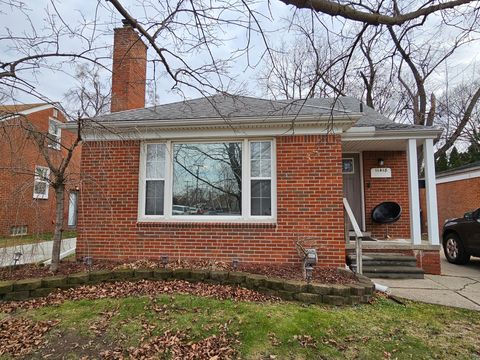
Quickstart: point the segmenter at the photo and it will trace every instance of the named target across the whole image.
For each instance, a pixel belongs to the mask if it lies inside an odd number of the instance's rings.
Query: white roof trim
[[[169,128],[136,128],[112,129],[112,131],[96,128],[85,132],[82,136],[84,141],[103,141],[126,140],[156,140],[163,139],[167,140],[180,139],[201,139],[224,138],[269,137],[295,135],[324,135],[328,133],[327,127],[318,124],[315,126],[302,126],[297,124],[293,129],[289,126],[282,126],[247,126],[223,127]],[[329,131],[334,134],[339,134],[343,132],[342,127],[335,127]]]
[[[26,116],[33,113],[50,109],[51,108],[55,108],[61,112],[64,113],[52,104],[46,104],[39,106],[35,107],[25,110],[17,112],[12,115],[2,119],[0,119],[0,121],[5,121],[16,118],[16,117],[21,116]]]
[[[476,168],[472,168],[474,169],[464,169],[464,172],[442,176],[437,176],[437,178],[436,183],[439,184],[451,182],[476,178],[480,178],[480,169]]]
[[[256,118],[234,118],[227,120],[221,118],[207,119],[199,119],[182,122],[178,120],[155,120],[104,122],[89,124],[84,128],[82,136],[85,141],[100,141],[134,139],[139,140],[166,138],[195,138],[222,137],[269,136],[326,134],[328,129],[328,123],[333,120],[331,116],[272,117]],[[363,114],[355,113],[347,116],[333,117],[334,124],[333,133],[339,134],[349,129]],[[63,123],[62,128],[72,131],[77,129],[77,122]]]
[[[250,117],[214,118],[185,119],[181,120],[177,119],[167,120],[156,119],[142,120],[103,121],[96,123],[94,121],[90,122],[100,128],[124,128],[141,127],[145,128],[150,127],[158,128],[179,127],[189,128],[215,125],[219,126],[246,125],[259,125],[263,126],[271,124],[274,125],[290,125],[292,121],[296,124],[304,123],[315,124],[323,124],[333,120],[336,126],[338,124],[352,125],[364,115],[361,113],[349,113],[349,114],[333,116],[328,115],[274,116]],[[64,128],[69,129],[76,129],[78,125],[74,122],[65,123]]]
[[[46,104],[44,105],[43,105],[28,109],[24,111],[18,112],[19,115],[26,115],[40,111],[46,110],[52,108],[56,107],[55,106],[51,104]]]
[[[353,127],[344,133],[342,135],[342,141],[376,140],[394,140],[419,139],[424,139],[428,138],[435,139],[439,137],[444,130],[435,127],[423,129],[416,129],[382,130],[377,130],[373,127]]]

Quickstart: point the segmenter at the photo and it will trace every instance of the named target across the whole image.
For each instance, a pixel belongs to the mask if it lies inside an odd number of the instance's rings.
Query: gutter
[[[281,117],[283,116],[267,117],[222,118],[188,119],[176,119],[172,120],[150,119],[130,120],[108,121],[101,121],[96,122],[95,119],[84,119],[97,128],[127,128],[138,127],[149,128],[153,127],[158,128],[187,128],[207,126],[215,126],[252,125],[260,126],[265,125],[278,125],[283,126],[290,125],[293,121],[295,124],[316,125],[333,121],[335,125],[345,125],[350,127],[364,115],[361,113],[349,113],[348,115],[334,116],[329,115],[313,116]],[[61,127],[67,130],[77,130],[77,122],[70,122],[64,123]]]
[[[346,132],[342,134],[342,141],[369,140],[386,140],[397,139],[428,138],[436,139],[443,133],[443,129],[437,127],[419,128],[410,129],[386,130],[383,129],[377,130],[373,127],[352,127]]]

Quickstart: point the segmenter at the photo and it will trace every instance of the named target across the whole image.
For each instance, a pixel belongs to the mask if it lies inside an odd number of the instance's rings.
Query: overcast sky
[[[121,18],[109,3],[105,1],[89,0],[55,0],[54,4],[68,26],[75,28],[85,21],[90,24],[84,34],[90,36],[95,33],[96,39],[95,44],[100,47],[105,47],[97,52],[108,58],[110,54],[113,37],[113,28],[121,25]],[[56,101],[62,101],[67,90],[75,86],[76,82],[74,75],[74,64],[68,64],[59,69],[40,69],[35,72],[35,79],[29,77],[38,92],[44,94],[50,99]],[[279,1],[272,1],[272,8],[268,8],[268,1],[262,1],[255,7],[267,16],[262,20],[264,30],[271,32],[269,38],[272,43],[289,42],[293,37],[285,27],[285,23],[279,20],[291,14],[293,10]],[[462,49],[447,63],[449,74],[454,81],[462,80],[474,71],[472,64],[478,59],[479,54],[478,47],[469,46]],[[258,70],[247,67],[247,57],[244,56],[234,63],[229,72],[235,77],[235,88],[242,87],[247,94],[259,96],[264,95],[256,82]],[[18,35],[23,32],[32,33],[32,28],[21,11],[7,7],[4,3],[0,1],[0,17],[1,37],[6,34],[7,29]],[[54,13],[53,5],[50,0],[28,1],[28,8],[23,11],[31,17],[33,27],[40,33],[44,32],[46,19]],[[217,55],[228,54],[245,44],[245,33],[242,29],[232,27],[223,29],[222,36],[230,38],[214,50]],[[173,83],[166,76],[157,76],[156,86],[159,103],[166,103],[184,99],[179,94],[170,90]],[[261,37],[258,35],[253,37],[250,46],[250,55],[248,59],[253,65],[258,61],[264,49]],[[14,59],[19,57],[18,49],[10,49],[11,42],[0,40],[0,54],[8,59]],[[141,7],[136,6],[134,0],[125,0],[121,3],[129,10],[132,15],[141,21],[146,18]],[[77,39],[62,39],[61,46],[62,51],[77,51],[86,45]],[[193,54],[185,56],[193,63],[202,61],[202,57],[207,54]],[[200,93],[184,87],[185,95],[189,97],[199,97]],[[18,96],[17,100],[21,102],[35,101],[30,97],[23,94]],[[152,78],[153,67],[149,66],[148,78]],[[111,64],[108,60],[101,60],[109,69]],[[102,74],[106,78],[111,75],[105,70]],[[437,74],[440,81],[445,74]],[[151,48],[149,58],[153,56]],[[59,18],[54,19],[60,24]],[[269,18],[275,19],[274,23]]]
[[[97,47],[106,47],[96,52],[106,57],[110,56],[113,39],[113,28],[122,26],[121,18],[109,3],[105,1],[98,2],[94,0],[55,0],[55,6],[65,22],[74,29],[84,23],[95,24],[95,29],[92,24],[85,29],[85,34],[89,36],[95,34],[96,38],[95,43]],[[61,26],[60,20],[55,16],[55,12],[50,0],[37,0],[28,2],[28,8],[24,9],[25,14],[29,15],[33,26],[27,21],[27,17],[19,9],[11,8],[0,2],[0,24],[2,36],[7,33],[7,29],[17,35],[24,33],[32,34],[33,28],[39,33],[44,33],[47,20],[50,16],[54,17],[56,22]],[[61,101],[67,90],[75,86],[74,64],[66,64],[60,69],[42,68],[35,72],[34,77],[28,76],[29,81],[33,83],[38,91],[54,101]],[[237,88],[241,83],[246,91],[252,95],[261,95],[255,80],[256,71],[247,67],[247,57],[241,57],[230,69],[230,73],[235,75]],[[236,50],[246,42],[245,31],[234,27],[223,30],[229,34],[223,34],[223,38],[229,38],[220,47],[212,49],[220,56]],[[164,103],[181,100],[184,98],[176,92],[170,91],[173,83],[168,77],[157,74],[156,88],[159,103]],[[0,41],[0,51],[3,59],[11,60],[21,57],[17,48],[12,48],[12,41]],[[252,63],[258,62],[261,52],[265,51],[261,39],[257,34],[252,40],[249,59]],[[61,40],[61,50],[67,52],[85,48],[86,44],[76,38],[70,39]],[[141,22],[144,18],[143,9],[135,5],[135,0],[125,0],[121,3]],[[271,10],[275,19],[280,19],[286,16],[291,12],[290,8],[278,2],[277,6]],[[272,31],[280,28],[280,22],[274,23],[264,17],[263,22],[265,31]],[[21,102],[37,101],[33,97],[23,94],[18,94],[17,100]],[[182,87],[187,97],[200,97],[198,91]],[[203,57],[199,54],[192,54],[188,61],[194,64]],[[268,15],[267,2],[262,2],[257,8]],[[147,78],[152,80],[153,74],[153,67],[150,63]],[[107,59],[103,59],[102,63],[111,69],[111,62]],[[153,58],[153,50],[149,48],[149,58]],[[111,75],[104,70],[103,76],[107,78]]]

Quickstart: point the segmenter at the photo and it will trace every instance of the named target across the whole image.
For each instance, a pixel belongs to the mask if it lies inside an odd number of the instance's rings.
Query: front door
[[[359,227],[363,230],[362,192],[361,186],[362,186],[361,176],[360,157],[358,153],[344,153],[342,156],[343,189],[343,195],[348,201]],[[347,216],[345,220],[346,220],[349,230],[354,230]]]

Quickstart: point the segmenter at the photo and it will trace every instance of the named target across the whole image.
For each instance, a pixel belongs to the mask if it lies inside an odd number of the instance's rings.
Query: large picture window
[[[275,166],[272,140],[245,140],[222,141],[145,143],[142,148],[139,211],[139,220],[206,221],[254,221],[275,220]]]
[[[173,208],[172,215],[241,215],[242,181],[242,144],[234,142],[223,143],[207,143],[173,144],[173,195],[172,200]]]

